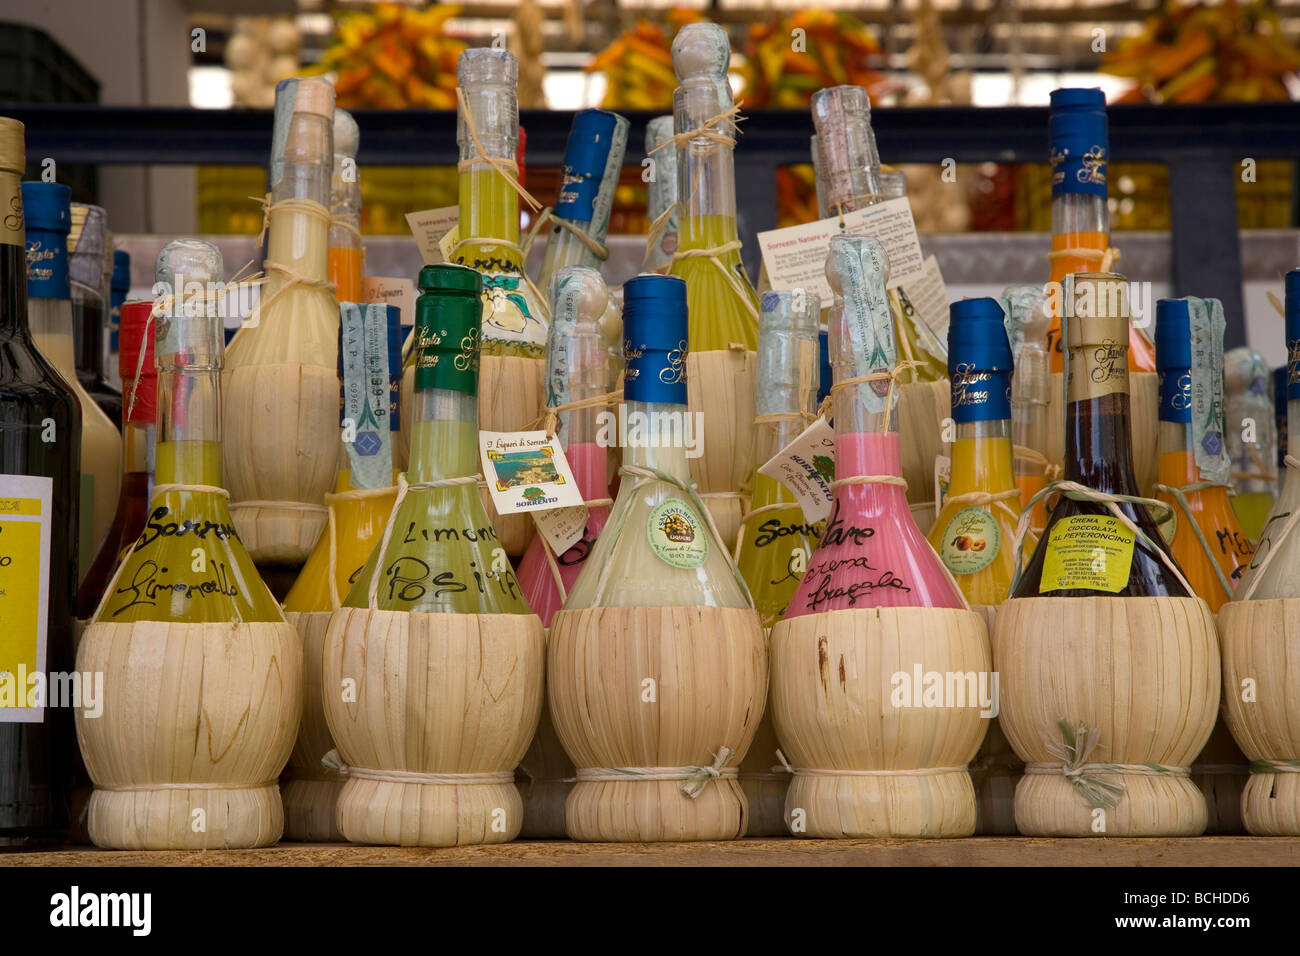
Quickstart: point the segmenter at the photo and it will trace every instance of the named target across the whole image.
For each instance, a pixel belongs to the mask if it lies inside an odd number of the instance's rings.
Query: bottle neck
[[[733,230],[737,213],[735,189],[733,148],[727,144],[704,138],[697,138],[688,141],[678,147],[678,200],[681,205],[679,228],[683,241],[691,234],[690,219],[703,217],[718,217],[731,220]]]
[[[312,282],[325,282],[328,277],[328,244],[329,224],[327,215],[319,215],[291,208],[277,210],[271,214],[267,260],[286,266],[298,275]],[[262,300],[266,302],[275,290],[289,281],[282,273],[274,270],[262,293]]]
[[[27,337],[29,332],[28,323],[28,304],[25,273],[25,252],[23,246],[0,241],[0,334]],[[0,190],[4,186],[0,180]]]
[[[1300,398],[1287,401],[1287,454],[1300,459]],[[1288,468],[1286,473],[1290,475],[1295,469]]]
[[[222,487],[220,403],[220,371],[209,367],[187,369],[163,367],[158,373],[158,439],[156,471],[157,481],[163,484],[201,484]]]
[[[1047,422],[1046,411],[1050,396],[1049,359],[1045,349],[1025,343],[1017,357],[1012,386],[1012,424],[1011,433],[1014,444],[1043,453],[1047,443]],[[1028,474],[1042,474],[1043,467],[1022,459],[1016,459],[1016,472]]]
[[[479,471],[477,440],[477,398],[475,394],[455,390],[431,388],[415,391],[413,404],[414,420],[412,433],[408,479],[412,484],[476,475]]]
[[[89,374],[94,380],[101,380],[104,376],[103,339],[104,315],[104,301],[101,295],[74,283],[71,289],[72,300],[76,314],[74,332],[76,339],[76,365],[78,369]]]
[[[1011,421],[999,420],[958,423],[951,453],[951,472],[949,494],[954,495],[978,492],[994,494],[1016,488],[1012,464]]]
[[[685,404],[657,402],[629,401],[623,405],[626,431],[623,452],[623,464],[655,469],[686,483],[690,481],[687,447],[698,443],[700,437],[694,430],[695,421]]]
[[[458,191],[459,213],[459,240],[463,243],[453,255],[453,261],[487,272],[521,272],[522,262],[518,249],[519,237],[519,215],[517,194],[507,180],[487,162],[474,164],[460,173]],[[491,240],[499,240],[509,245],[502,245]],[[464,242],[468,239],[482,240],[475,242]]]
[[[1067,247],[1097,248],[1089,239],[1096,236],[1108,238],[1109,232],[1108,206],[1106,197],[1087,193],[1064,193],[1053,197],[1051,209],[1052,231],[1054,236],[1072,240],[1083,239],[1081,242],[1070,241]],[[1082,270],[1087,265],[1068,269],[1062,275]],[[1069,256],[1055,261],[1069,263]],[[1052,276],[1059,280],[1060,276]]]
[[[123,444],[123,470],[125,474],[140,473],[152,475],[155,469],[156,429],[154,425],[139,422],[125,421],[122,428]]]

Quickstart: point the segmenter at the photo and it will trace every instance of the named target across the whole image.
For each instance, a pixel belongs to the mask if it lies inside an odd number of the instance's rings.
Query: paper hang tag
[[[758,233],[762,259],[773,290],[790,291],[800,288],[817,293],[825,303],[831,302],[831,292],[825,273],[830,239],[837,235],[861,235],[876,238],[885,248],[890,263],[886,285],[888,290],[921,280],[925,273],[925,259],[920,246],[908,199],[901,197],[844,214],[842,228],[840,217],[834,217],[801,225]]]
[[[921,346],[941,360],[946,360],[949,317],[949,303],[946,289],[937,258],[931,254],[924,260],[923,271],[920,276],[903,284],[900,293],[912,310],[909,316],[918,330]]]
[[[459,209],[458,204],[447,207],[420,211],[406,214],[405,218],[420,250],[424,264],[438,264],[447,260],[447,256],[441,251],[440,243],[458,223]]]
[[[758,470],[762,474],[779,481],[795,495],[808,523],[813,524],[827,518],[830,514],[832,499],[831,483],[834,478],[835,450],[835,432],[825,418],[819,418]]]
[[[400,312],[401,325],[408,326],[414,324],[415,285],[411,279],[400,277],[388,277],[364,276],[362,282],[362,296],[366,304],[377,303],[397,306]]]
[[[546,540],[555,556],[562,555],[581,540],[585,531],[589,513],[585,506],[533,511],[532,517],[539,531]]]
[[[583,508],[583,499],[558,438],[540,431],[498,432],[480,431],[479,438],[483,473],[498,515],[531,513],[564,508]],[[556,553],[567,550],[567,546]]]
[[[443,262],[451,262],[455,251],[456,246],[460,240],[460,232],[458,224],[452,227],[439,241],[439,250]]]
[[[947,456],[940,455],[935,457],[934,468],[934,490],[935,512],[937,516],[941,510],[948,493],[951,479],[951,459]]]

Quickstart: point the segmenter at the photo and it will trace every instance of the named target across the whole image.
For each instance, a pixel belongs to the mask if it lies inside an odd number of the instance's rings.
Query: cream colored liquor
[[[332,169],[333,91],[327,80],[317,79],[285,80],[277,87],[266,281],[257,308],[231,342],[226,367],[223,412],[226,435],[224,461],[234,521],[254,560],[262,564],[303,564],[326,523],[325,494],[332,489],[337,458],[337,367],[338,305],[328,277],[329,200]]]

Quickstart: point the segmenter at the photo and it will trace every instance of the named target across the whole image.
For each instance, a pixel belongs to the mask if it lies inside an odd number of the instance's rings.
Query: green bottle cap
[[[415,390],[446,389],[476,394],[482,312],[482,278],[476,270],[455,264],[437,264],[422,267],[418,282],[420,293],[417,301],[413,348],[415,353]]]

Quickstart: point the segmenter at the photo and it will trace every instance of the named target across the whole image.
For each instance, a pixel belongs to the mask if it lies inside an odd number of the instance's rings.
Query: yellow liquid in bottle
[[[952,502],[956,496],[978,491],[998,492],[1017,489],[1012,467],[1012,444],[1010,438],[1000,437],[958,438],[952,445],[952,479],[948,496],[928,536],[929,541],[949,569],[967,601],[973,605],[997,606],[1008,597],[1015,571],[1014,537],[1020,508],[1017,498],[1006,499],[1009,509],[994,504],[975,506]]]
[[[1252,541],[1258,540],[1266,523],[1274,501],[1274,496],[1267,492],[1238,493],[1231,498],[1232,507],[1244,534]]]
[[[106,623],[146,621],[207,622],[280,622],[284,617],[235,532],[226,498],[214,492],[167,490],[153,495],[144,529],[131,554],[108,588],[108,597],[95,620]],[[175,483],[221,485],[222,443],[214,441],[159,442],[156,449],[156,485]]]
[[[482,342],[482,355],[544,357],[549,311],[523,276],[521,260],[518,249],[489,241],[461,244],[450,260],[476,269],[484,276]],[[492,168],[466,170],[460,174],[459,201],[459,239],[503,240],[515,245],[519,239],[518,195],[507,181]]]
[[[1184,493],[1191,513],[1211,549],[1208,556],[1184,512],[1168,492],[1160,491],[1156,498],[1175,507],[1175,529],[1171,552],[1197,596],[1205,600],[1213,613],[1232,597],[1224,588],[1211,562],[1211,555],[1234,589],[1254,550],[1250,540],[1238,523],[1225,488],[1212,487]],[[1162,453],[1159,459],[1159,483],[1174,487],[1183,487],[1200,481],[1200,472],[1196,466],[1193,451]]]
[[[734,343],[743,345],[748,350],[757,350],[759,302],[743,268],[738,249],[716,256],[742,287],[740,293],[709,256],[697,256],[675,259],[668,273],[686,280],[689,323],[689,351],[726,350]],[[680,221],[679,248],[684,250],[716,248],[737,239],[736,221],[733,217],[711,215],[686,217]]]
[[[751,510],[782,503],[791,503],[789,507],[764,511],[745,520],[736,563],[749,588],[765,628],[769,628],[782,618],[798,586],[822,532],[823,522],[810,526],[792,494],[780,483],[766,475],[756,474]]]

